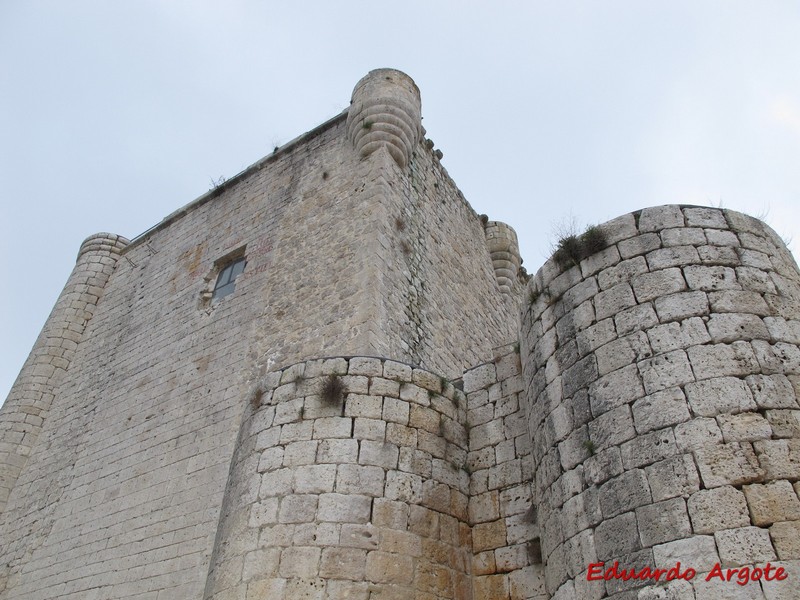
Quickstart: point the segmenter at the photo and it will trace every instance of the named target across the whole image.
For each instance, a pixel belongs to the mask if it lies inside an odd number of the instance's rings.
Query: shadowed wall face
[[[663,206],[627,215],[601,226],[605,249],[564,268],[551,260],[537,273],[522,327],[523,360],[535,470],[535,487],[548,592],[556,597],[600,598],[643,585],[637,581],[586,581],[589,563],[618,561],[623,568],[671,568],[679,561],[700,573],[694,580],[671,583],[674,593],[693,585],[699,598],[719,597],[730,583],[704,577],[715,565],[738,566],[780,561],[797,578],[799,557],[800,503],[796,481],[800,475],[800,276],[791,255],[774,232],[758,220],[730,211],[706,208]],[[775,592],[781,582],[763,583],[765,593]],[[759,583],[749,589],[761,597]]]

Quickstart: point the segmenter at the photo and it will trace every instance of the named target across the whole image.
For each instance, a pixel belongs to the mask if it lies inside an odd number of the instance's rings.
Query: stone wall
[[[799,570],[800,478],[800,277],[794,260],[774,232],[759,221],[732,211],[705,208],[665,206],[625,215],[600,227],[605,248],[581,260],[580,250],[544,265],[534,278],[522,328],[522,356],[535,470],[535,491],[547,588],[553,598],[663,598],[663,590],[636,591],[642,581],[586,581],[590,563],[620,564],[620,568],[672,568],[678,561],[699,573],[690,581],[676,581],[669,584],[673,598],[795,598]],[[704,577],[715,567],[763,566],[767,561],[788,571],[792,582],[751,582],[747,587]]]
[[[470,531],[468,520],[469,476],[467,472],[466,400],[463,393],[436,374],[391,360],[358,357],[309,360],[269,374],[241,401],[248,405],[231,469],[205,599],[248,598],[400,600],[411,598],[471,598]],[[342,395],[323,392],[329,378],[342,384]]]
[[[498,348],[493,361],[473,368],[464,374],[463,385],[467,398],[469,433],[469,449],[467,467],[470,473],[469,521],[472,528],[474,598],[489,600],[511,599],[520,600],[545,600],[544,576],[532,492],[533,466],[531,451],[531,439],[528,433],[518,344]]]

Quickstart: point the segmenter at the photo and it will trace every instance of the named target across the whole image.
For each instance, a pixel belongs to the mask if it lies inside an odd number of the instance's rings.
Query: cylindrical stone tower
[[[497,221],[488,221],[485,226],[485,234],[488,248],[492,259],[492,263],[500,290],[506,294],[510,294],[517,276],[521,264],[521,260],[516,232],[507,224]]]
[[[365,157],[380,148],[385,148],[400,167],[405,167],[422,134],[421,127],[421,103],[419,90],[413,80],[406,74],[393,69],[378,69],[370,72],[357,83],[352,94],[351,107],[348,113],[347,122],[348,136],[361,156]]]
[[[75,267],[44,326],[5,403],[0,410],[0,501],[0,513],[4,509],[9,495],[41,429],[64,374],[69,367],[78,344],[100,298],[122,250],[128,245],[128,239],[108,233],[99,233],[87,238],[80,247]]]
[[[465,467],[467,448],[465,395],[436,374],[391,360],[355,357],[308,360],[267,375],[250,397],[230,473],[204,599],[211,600],[234,598],[262,599],[428,598],[471,599],[470,530],[468,523],[469,475]]]
[[[534,278],[522,325],[521,344],[534,458],[537,513],[548,592],[552,598],[789,598],[800,576],[800,483],[800,277],[797,266],[780,238],[760,221],[730,210],[666,205],[626,215],[592,230],[544,265]],[[667,571],[679,564],[685,578],[667,581]],[[616,562],[618,573],[634,571],[638,577],[625,581],[612,571]],[[784,568],[793,582],[775,580],[776,569]],[[738,585],[746,566],[753,581]],[[727,568],[737,569],[728,582]],[[769,562],[773,580],[766,581]]]

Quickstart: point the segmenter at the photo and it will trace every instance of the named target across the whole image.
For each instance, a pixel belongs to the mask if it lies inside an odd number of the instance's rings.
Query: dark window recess
[[[226,265],[219,274],[213,292],[212,299],[220,299],[234,292],[236,279],[243,271],[246,265],[246,259],[241,257]]]

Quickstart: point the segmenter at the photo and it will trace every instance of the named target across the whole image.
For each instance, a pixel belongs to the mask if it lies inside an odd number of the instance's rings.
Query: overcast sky
[[[572,217],[582,226],[648,206],[670,203],[720,205],[765,218],[797,251],[800,232],[800,3],[793,1],[502,1],[306,2],[137,0],[0,0],[0,247],[5,285],[0,298],[0,400],[5,397],[70,273],[82,239],[103,230],[132,238],[209,189],[212,180],[233,175],[279,146],[345,109],[356,81],[373,68],[395,67],[411,75],[420,87],[427,134],[444,153],[443,163],[476,211],[512,225],[518,233],[525,266],[533,273],[550,252],[554,227]]]

